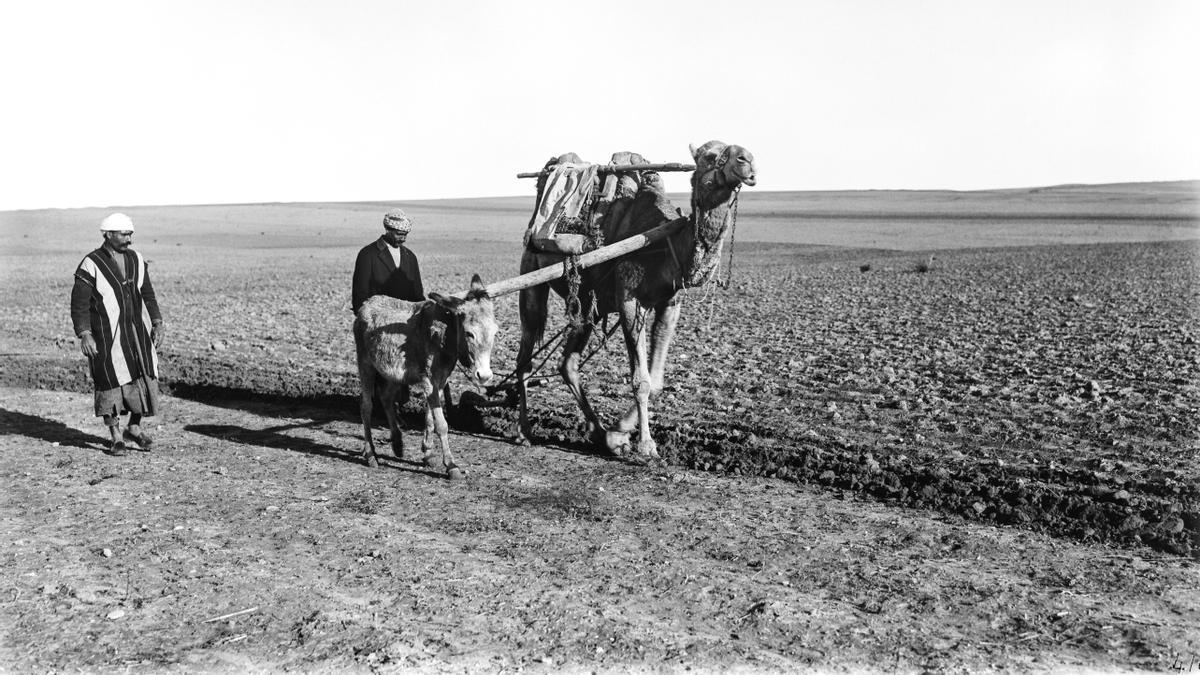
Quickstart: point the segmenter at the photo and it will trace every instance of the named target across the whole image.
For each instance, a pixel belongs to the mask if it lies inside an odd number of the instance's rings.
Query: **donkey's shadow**
[[[238,443],[250,446],[270,448],[341,460],[355,464],[365,466],[360,452],[343,450],[305,438],[289,435],[281,432],[291,429],[318,426],[324,423],[319,420],[304,423],[280,425],[258,429],[252,429],[226,424],[193,424],[184,426],[184,430],[220,440]],[[444,474],[431,469],[421,462],[381,455],[381,466],[437,478],[445,478]]]
[[[0,408],[0,435],[23,435],[50,443],[58,443],[62,446],[91,450],[101,450],[107,446],[109,439],[75,429],[59,421],[16,411]]]

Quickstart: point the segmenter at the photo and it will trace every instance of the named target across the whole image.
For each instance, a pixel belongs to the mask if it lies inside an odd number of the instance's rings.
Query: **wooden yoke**
[[[646,247],[675,233],[689,221],[688,217],[682,217],[642,233],[599,248],[581,255],[577,258],[577,267],[584,269],[611,260],[620,256]],[[519,276],[492,283],[486,287],[487,293],[493,297],[508,294],[566,277],[569,270],[568,260],[565,256],[562,262],[549,265]],[[461,298],[466,297],[466,292],[461,292],[454,295]]]
[[[695,171],[695,165],[678,163],[645,163],[647,164],[611,165],[598,165],[599,174],[641,171]],[[536,178],[549,174],[549,171],[539,171],[537,172],[526,172],[517,174],[517,178]]]
[[[675,233],[688,222],[689,217],[681,217],[643,233],[606,245],[578,256],[574,264],[580,269],[585,269],[646,247]],[[564,255],[561,262],[552,264],[522,275],[492,283],[486,287],[487,293],[493,297],[516,292],[566,277],[570,269],[569,258]],[[644,171],[695,171],[695,164],[673,163],[645,163],[597,166],[599,174],[609,174]],[[517,178],[537,178],[551,174],[551,169],[534,172],[517,173]],[[466,296],[465,291],[453,295],[462,298]]]

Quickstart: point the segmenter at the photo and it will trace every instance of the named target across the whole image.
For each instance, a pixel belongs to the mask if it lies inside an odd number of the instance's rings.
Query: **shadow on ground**
[[[51,443],[58,443],[63,446],[92,450],[102,450],[110,440],[101,436],[86,433],[70,427],[59,421],[46,419],[38,416],[0,408],[0,434],[9,435],[24,435]]]
[[[292,429],[318,427],[322,422],[315,422],[281,425],[259,429],[248,429],[234,425],[220,424],[200,424],[186,425],[183,430],[220,440],[234,442],[253,446],[271,448],[340,460],[359,465],[366,466],[358,450],[350,451],[300,437],[293,436],[282,432]],[[381,454],[379,466],[437,478],[446,478],[445,474],[427,467],[422,463]]]
[[[191,384],[177,381],[167,383],[163,386],[171,396],[226,409],[252,413],[263,416],[295,418],[300,416],[322,423],[337,421],[356,421],[360,418],[358,398],[343,395],[297,396],[278,394],[265,394],[251,389],[233,386],[205,384]]]

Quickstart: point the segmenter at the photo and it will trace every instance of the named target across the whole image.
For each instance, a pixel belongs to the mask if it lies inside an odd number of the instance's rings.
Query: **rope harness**
[[[531,368],[526,382],[548,379],[551,375],[533,375],[541,370],[554,354],[552,350],[562,342],[569,331],[578,329],[585,325],[595,328],[600,320],[594,289],[588,289],[592,296],[588,316],[583,316],[583,305],[579,295],[582,285],[582,269],[578,255],[571,255],[563,261],[565,278],[567,282],[567,293],[564,299],[567,322],[551,339],[543,341],[529,358]],[[581,211],[587,213],[573,222],[559,221],[572,229],[580,229],[588,236],[591,250],[604,246],[603,232],[595,215],[599,190],[595,187]],[[719,258],[715,272],[716,288],[727,289],[732,285],[739,198],[742,184],[739,180],[732,190],[730,233],[730,247],[725,278],[721,279]],[[619,326],[619,322],[609,325],[608,316],[604,316],[600,343],[592,347],[579,363],[584,365],[600,352],[607,349],[608,341]],[[724,188],[727,184],[722,167],[729,158],[723,153],[717,160],[712,179],[708,182]],[[715,308],[716,297],[710,284],[700,302],[709,301],[705,330],[710,330]],[[487,387],[488,392],[501,391],[516,379],[517,371],[513,370],[497,383]],[[635,318],[634,334],[641,337],[650,308],[643,308]],[[676,266],[683,272],[683,267],[671,239],[667,237],[665,244]],[[690,288],[685,283],[677,287],[677,302],[682,304]],[[697,204],[692,196],[692,221],[694,227]],[[605,277],[614,271],[610,267]],[[540,358],[536,365],[531,365]]]
[[[579,293],[582,281],[582,268],[579,264],[579,255],[572,255],[564,261],[568,292],[564,299],[566,316],[570,326],[577,327],[585,320],[582,314],[582,302],[579,297]],[[590,251],[604,246],[604,236],[599,222],[595,215],[599,200],[600,186],[593,184],[592,189],[580,213],[578,227],[588,238]],[[593,326],[596,312],[594,290],[592,290],[591,315],[587,319]]]
[[[578,256],[573,255],[564,260],[568,290],[565,300],[565,311],[569,325],[578,326],[582,321],[582,305],[579,295],[582,277]]]

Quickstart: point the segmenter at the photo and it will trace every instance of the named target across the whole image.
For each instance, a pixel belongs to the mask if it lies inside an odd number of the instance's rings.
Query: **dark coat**
[[[356,312],[367,299],[375,295],[384,295],[408,301],[417,302],[425,300],[419,265],[415,254],[403,245],[399,246],[402,258],[398,269],[382,237],[361,250],[357,255],[352,285],[352,311]]]

